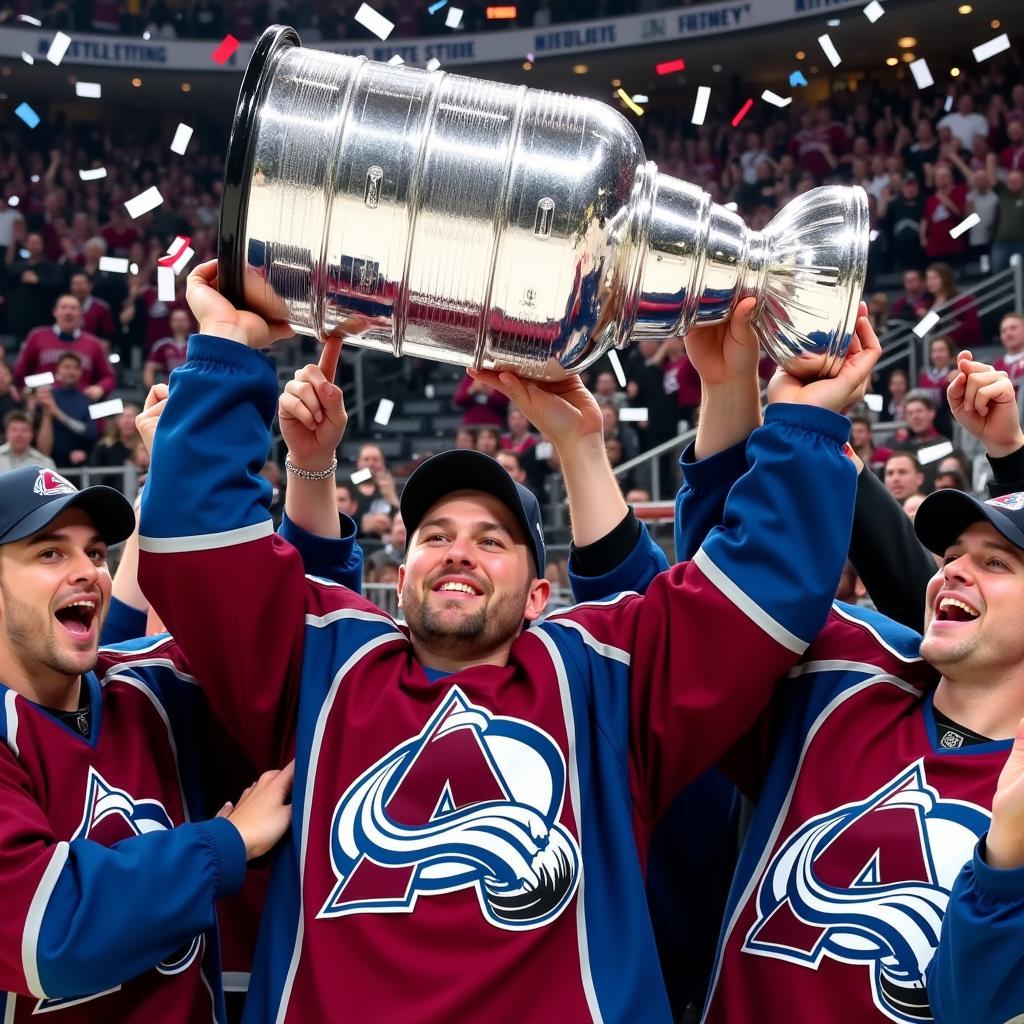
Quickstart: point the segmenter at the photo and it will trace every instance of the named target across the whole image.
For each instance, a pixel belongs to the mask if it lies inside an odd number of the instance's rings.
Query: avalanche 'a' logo
[[[456,686],[418,736],[392,750],[351,785],[337,805],[332,822],[331,859],[338,882],[318,915],[321,919],[356,913],[411,913],[418,897],[475,887],[485,919],[499,928],[532,929],[554,920],[571,900],[579,882],[580,856],[575,838],[558,822],[564,798],[566,770],[560,749],[549,735],[532,724],[516,719],[496,716],[470,703]]]
[[[163,804],[156,800],[134,798],[129,793],[110,784],[93,766],[89,767],[82,819],[70,841],[89,839],[108,846],[122,840],[156,831],[171,830],[174,825]],[[196,936],[155,967],[158,972],[165,975],[175,975],[184,971],[194,962],[202,947],[202,936]],[[32,1013],[37,1014],[64,1009],[119,991],[118,987],[77,997],[50,998],[40,1000]]]
[[[955,879],[989,824],[989,813],[973,804],[941,798],[926,780],[923,764],[920,760],[862,802],[847,805],[808,821],[780,847],[763,877],[757,897],[757,919],[747,935],[743,950],[815,968],[824,957],[869,968],[873,1002],[889,1019],[908,1024],[933,1020],[924,986],[925,972],[937,948],[942,920]]]

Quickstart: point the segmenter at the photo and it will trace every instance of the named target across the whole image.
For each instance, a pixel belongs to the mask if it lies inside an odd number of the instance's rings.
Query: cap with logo
[[[24,466],[0,474],[0,545],[22,540],[40,531],[68,508],[80,508],[90,516],[97,531],[106,543],[115,544],[126,539],[134,531],[135,515],[132,506],[120,492],[108,486],[98,485],[79,490],[69,481],[54,470],[37,466]]]
[[[513,480],[505,468],[491,456],[471,450],[455,449],[429,458],[409,477],[400,498],[400,511],[409,536],[416,530],[431,507],[446,496],[458,491],[480,491],[494,496],[512,512],[523,531],[526,542],[533,556],[538,576],[543,575],[546,562],[546,552],[539,502],[527,488]]]
[[[921,504],[915,516],[914,525],[918,537],[924,546],[940,556],[953,544],[970,525],[979,522],[989,522],[1007,541],[1024,551],[1024,492],[1018,492],[982,501],[964,492],[953,489],[943,489],[928,496]]]

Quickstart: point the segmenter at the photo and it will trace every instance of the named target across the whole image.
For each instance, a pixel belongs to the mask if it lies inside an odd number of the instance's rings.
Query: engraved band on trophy
[[[762,232],[756,232],[694,185],[658,173],[631,125],[616,110],[597,101],[303,48],[294,29],[274,25],[259,39],[243,79],[228,151],[220,227],[219,286],[233,302],[321,339],[339,332],[365,348],[491,369],[500,366],[533,378],[555,379],[580,370],[635,338],[667,338],[699,325],[721,322],[744,295],[758,296],[754,328],[775,362],[803,377],[834,375],[849,344],[866,272],[869,216],[865,192],[857,187],[817,187],[788,203]]]

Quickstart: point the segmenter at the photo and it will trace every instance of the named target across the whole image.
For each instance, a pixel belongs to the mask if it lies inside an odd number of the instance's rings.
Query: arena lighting
[[[954,67],[950,69],[950,73],[951,77],[958,77],[961,73],[959,67]]]
[[[572,69],[573,73],[579,75],[583,75],[588,73],[589,69],[588,65],[580,63],[573,65]]]
[[[486,9],[486,18],[489,20],[514,20],[517,16],[517,9],[515,5],[503,5],[501,6],[488,6]]]
[[[522,65],[522,69],[526,71],[530,71],[533,67],[533,63],[528,61],[524,61]]]
[[[995,29],[993,30],[1001,28],[1001,23],[999,19],[993,19],[990,23],[990,28]]]
[[[915,37],[909,36],[905,36],[897,39],[897,45],[903,49],[908,49],[914,47],[918,41]]]
[[[137,77],[132,79],[131,80],[131,85],[137,88],[142,86],[142,80]]]
[[[182,92],[187,93],[191,91],[191,85],[187,82],[183,82],[180,87]]]
[[[916,59],[916,55],[911,51],[907,51],[902,54],[902,60],[906,63],[913,63]]]
[[[962,15],[967,15],[973,12],[973,8],[971,4],[960,4],[957,9],[958,13]]]
[[[897,57],[890,56],[886,60],[886,64],[891,67],[898,65],[899,61]]]
[[[806,56],[805,51],[801,50],[795,52],[795,58],[798,60],[803,60]]]
[[[611,80],[611,84],[613,88],[619,88],[622,84],[620,79],[616,78]]]

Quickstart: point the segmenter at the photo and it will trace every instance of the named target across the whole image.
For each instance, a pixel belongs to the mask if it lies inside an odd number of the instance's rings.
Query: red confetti
[[[753,99],[749,97],[737,113],[732,119],[731,123],[733,127],[737,127],[748,113],[753,104]]]
[[[658,75],[663,75],[681,72],[685,69],[685,61],[682,58],[657,64],[656,71]]]
[[[180,244],[164,256],[158,259],[158,264],[162,266],[173,266],[184,251],[189,245],[191,241],[191,236],[177,236],[180,240]]]
[[[233,35],[228,34],[213,52],[211,56],[213,61],[219,64],[223,64],[230,59],[239,47],[239,42]]]

